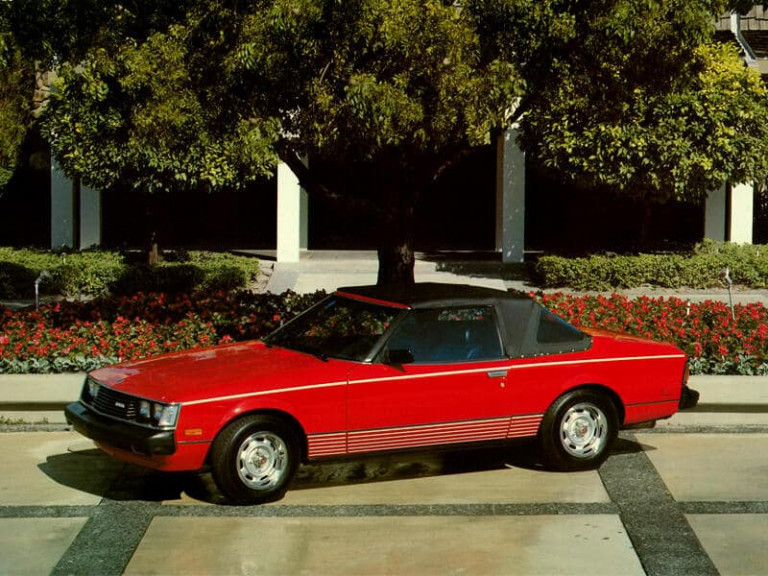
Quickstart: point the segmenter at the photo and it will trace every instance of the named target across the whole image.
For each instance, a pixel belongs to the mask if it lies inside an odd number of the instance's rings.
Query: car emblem
[[[126,406],[124,403],[117,401],[116,400],[115,405],[116,407],[124,409]]]

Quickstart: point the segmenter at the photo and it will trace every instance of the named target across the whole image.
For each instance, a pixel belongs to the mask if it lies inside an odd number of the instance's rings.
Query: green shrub
[[[566,258],[558,256],[542,256],[534,266],[532,275],[535,282],[542,287],[549,288],[567,287],[582,291],[600,291],[649,285],[666,288],[677,288],[686,287],[698,289],[726,286],[724,271],[727,267],[734,284],[750,288],[768,288],[768,246],[719,243],[708,240],[696,246],[692,253],[684,254],[641,254],[636,256],[594,255],[582,258]]]
[[[39,287],[41,295],[94,296],[110,293],[129,294],[139,292],[193,293],[199,291],[228,291],[244,288],[257,279],[259,272],[259,263],[257,259],[222,253],[180,251],[169,253],[166,260],[154,266],[134,261],[116,252],[104,251],[87,251],[68,254],[36,250],[19,250],[0,247],[0,298],[32,298],[34,294],[34,281],[43,270],[49,271],[50,277],[42,280]]]

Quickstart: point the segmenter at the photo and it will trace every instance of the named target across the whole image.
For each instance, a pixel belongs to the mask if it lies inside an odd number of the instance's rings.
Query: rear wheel
[[[232,422],[217,436],[212,448],[211,459],[213,479],[221,492],[233,504],[255,504],[278,500],[282,497],[297,468],[298,460],[297,440],[294,432],[284,421],[269,415],[251,415]]]
[[[551,468],[557,470],[584,470],[598,467],[607,457],[618,432],[618,416],[613,402],[602,393],[592,390],[576,390],[563,395],[552,404],[545,415],[539,433],[539,441],[545,462]]]

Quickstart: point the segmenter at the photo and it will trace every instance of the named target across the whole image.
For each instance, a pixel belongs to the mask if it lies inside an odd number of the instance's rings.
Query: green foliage
[[[62,169],[100,189],[132,187],[145,191],[200,187],[212,190],[238,187],[272,172],[279,158],[288,163],[308,191],[348,201],[379,224],[381,266],[406,273],[412,260],[413,211],[420,194],[452,163],[511,124],[520,123],[523,145],[530,158],[574,180],[656,200],[674,197],[698,200],[725,181],[762,181],[768,173],[768,94],[756,74],[742,65],[733,47],[712,45],[713,20],[731,5],[723,0],[469,0],[460,3],[437,0],[265,0],[218,3],[195,0],[122,3],[90,0],[13,1],[18,42],[26,54],[61,63],[58,90],[43,124]],[[380,275],[381,280],[412,280],[412,275]]]
[[[160,291],[180,293],[228,291],[244,288],[257,279],[259,272],[259,264],[257,259],[222,253],[196,252],[171,253],[167,260],[154,266],[138,263],[117,253],[105,251],[82,252],[70,254],[28,250],[18,250],[0,247],[0,298],[31,298],[34,294],[34,281],[43,270],[49,271],[50,278],[41,279],[40,294],[72,296],[90,296],[111,293],[127,294],[143,291]]]
[[[18,153],[26,132],[34,79],[30,66],[26,66],[21,53],[11,37],[7,15],[7,7],[0,3],[0,194],[12,176],[18,160]]]
[[[574,39],[569,54],[553,57],[551,69],[537,79],[542,82],[522,122],[524,147],[544,165],[559,171],[568,178],[590,185],[606,187],[627,194],[662,200],[673,198],[699,201],[724,182],[761,181],[768,175],[768,93],[757,71],[744,66],[734,45],[709,43],[712,16],[721,3],[647,2],[622,0],[605,4],[599,12],[576,15]]]
[[[594,255],[583,258],[567,258],[556,256],[543,256],[536,263],[533,270],[534,279],[540,286],[548,288],[565,287],[581,291],[603,291],[620,288],[632,288],[648,285],[666,288],[699,288],[725,287],[724,271],[727,267],[731,278],[735,285],[752,288],[768,288],[768,246],[719,243],[707,240],[697,246],[692,254],[643,254],[635,256],[622,256]]]
[[[273,146],[278,134],[279,124],[267,121],[250,124],[246,121],[224,122],[217,116],[221,111],[198,91],[190,66],[189,47],[185,44],[188,32],[183,26],[173,26],[164,33],[155,33],[141,43],[128,42],[111,52],[101,49],[92,50],[84,61],[62,65],[55,95],[43,125],[63,168],[71,174],[81,175],[85,182],[104,191],[113,188],[128,180],[133,188],[149,191],[203,187],[211,189],[239,187],[270,173],[276,162]]]

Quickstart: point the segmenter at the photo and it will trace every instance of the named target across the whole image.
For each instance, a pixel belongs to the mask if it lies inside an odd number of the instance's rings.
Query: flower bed
[[[90,370],[106,364],[145,357],[161,353],[233,341],[258,338],[272,331],[281,323],[318,300],[323,294],[300,296],[290,292],[280,296],[269,294],[262,295],[244,291],[233,294],[220,293],[204,296],[153,294],[140,293],[131,297],[104,297],[85,302],[63,302],[41,306],[39,310],[27,309],[14,312],[0,307],[0,373],[40,373]]]
[[[105,297],[86,302],[63,302],[41,306],[38,311],[27,309],[14,312],[0,307],[0,373],[36,373],[90,370],[105,364],[217,343],[258,338],[270,332],[283,322],[320,299],[323,292],[302,296],[290,292],[280,295],[241,292],[233,294],[221,293],[203,296],[140,294],[130,297]],[[734,319],[726,304],[718,302],[691,303],[675,298],[640,298],[633,300],[617,295],[609,296],[533,295],[546,306],[574,324],[621,332],[676,343],[690,356],[692,373],[733,374],[768,374],[768,309],[761,304],[736,305]]]
[[[598,296],[575,296],[558,293],[538,297],[544,305],[565,319],[577,325],[621,332],[676,344],[690,356],[691,373],[761,375],[768,374],[768,309],[761,303],[734,306],[733,312],[724,302],[714,301],[694,303],[676,298],[657,298],[641,297],[633,300],[615,294],[610,297]]]

